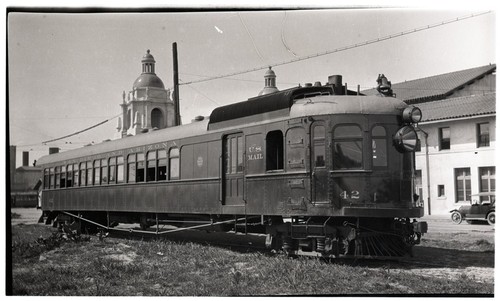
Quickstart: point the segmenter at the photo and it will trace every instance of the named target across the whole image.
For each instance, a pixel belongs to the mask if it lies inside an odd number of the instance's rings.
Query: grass
[[[108,238],[103,240],[93,237],[88,240],[68,241],[54,236],[59,243],[41,245],[30,241],[29,237],[35,237],[43,232],[48,242],[53,234],[46,232],[47,226],[33,225],[24,227],[23,231],[30,231],[31,236],[22,235],[18,228],[13,235],[13,286],[15,295],[92,296],[231,296],[288,295],[401,294],[493,294],[493,283],[477,284],[474,279],[465,274],[448,279],[417,275],[410,270],[393,270],[389,264],[377,269],[354,265],[308,258],[290,259],[285,256],[254,252],[242,253],[220,247],[186,242],[174,242],[166,240],[143,241]]]

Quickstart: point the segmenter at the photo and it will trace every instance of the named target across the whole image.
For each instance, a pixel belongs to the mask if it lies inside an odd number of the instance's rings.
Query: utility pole
[[[180,109],[179,104],[179,90],[178,69],[177,49],[177,45],[175,41],[172,45],[173,57],[173,73],[174,91],[173,96],[174,100],[175,116],[175,124],[176,126],[181,125]]]

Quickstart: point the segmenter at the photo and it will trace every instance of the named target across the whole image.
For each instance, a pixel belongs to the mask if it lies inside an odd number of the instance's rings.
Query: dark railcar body
[[[334,88],[324,87],[296,88],[215,109],[209,119],[182,126],[165,129],[44,157],[38,161],[44,170],[44,189],[42,197],[42,209],[47,212],[95,212],[118,214],[143,216],[148,214],[218,216],[259,216],[263,225],[268,225],[289,217],[296,219],[296,226],[315,219],[326,227],[333,217],[341,225],[328,233],[339,236],[348,222],[361,218],[379,218],[384,221],[376,224],[385,226],[387,219],[405,219],[423,216],[423,209],[413,198],[412,176],[414,153],[398,151],[393,144],[393,137],[404,124],[401,115],[407,105],[391,97],[334,95]],[[288,228],[271,227],[269,231],[283,237],[294,225],[293,221]],[[88,183],[90,179],[97,179],[99,183]],[[318,236],[306,234],[304,239]],[[415,227],[407,221],[406,227]]]

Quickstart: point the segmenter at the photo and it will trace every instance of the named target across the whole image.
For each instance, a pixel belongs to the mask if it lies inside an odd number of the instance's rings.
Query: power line
[[[201,79],[180,84],[181,85],[188,85],[228,77],[261,70],[271,67],[279,66],[297,62],[309,59],[331,54],[340,52],[373,44],[388,40],[407,35],[431,29],[453,23],[476,17],[486,14],[491,13],[491,10],[486,12],[483,12],[455,18],[455,19],[448,20],[437,23],[424,26],[401,32],[374,39],[359,43],[354,44],[323,52],[307,56],[295,58],[291,60],[253,68],[242,71],[225,74],[204,79]]]
[[[122,115],[121,113],[113,117],[98,123],[85,129],[81,130],[71,134],[61,137],[46,141],[43,141],[42,144],[44,144],[60,140],[73,136],[80,134],[89,130],[97,127],[105,123]]]

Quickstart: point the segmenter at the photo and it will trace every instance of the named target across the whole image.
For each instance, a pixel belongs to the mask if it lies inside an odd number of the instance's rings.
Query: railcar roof
[[[297,100],[290,110],[290,117],[312,116],[316,115],[335,114],[398,114],[409,105],[398,99],[390,97],[368,96],[338,96],[332,95],[330,96],[321,96],[308,98]]]
[[[291,106],[287,118],[334,114],[398,114],[408,105],[400,100],[390,97],[368,96],[349,96],[330,95],[324,96],[308,97],[296,100]],[[187,137],[192,137],[207,134],[209,122],[214,123],[208,119],[203,120],[185,125],[158,130],[133,136],[110,141],[69,151],[63,152],[42,157],[38,160],[38,164],[41,165],[77,158],[96,155],[113,151],[180,139]],[[277,97],[278,104],[270,104],[267,109],[273,108],[280,109],[288,100],[282,97]],[[248,102],[242,102],[223,107],[230,110],[243,111],[237,106],[248,107]],[[243,124],[232,123],[232,127],[240,127],[249,123],[241,123]],[[226,111],[220,120],[224,120],[231,115]],[[225,126],[213,132],[228,130]],[[240,113],[233,115],[237,121]],[[249,113],[260,114],[256,111],[247,112]],[[268,97],[267,100],[271,102],[273,98]]]
[[[207,131],[208,120],[204,120],[185,125],[167,128],[137,135],[109,141],[64,152],[48,155],[40,158],[37,162],[38,165],[49,164],[55,162],[100,154],[113,151],[147,145],[164,141],[168,141],[205,134]]]

